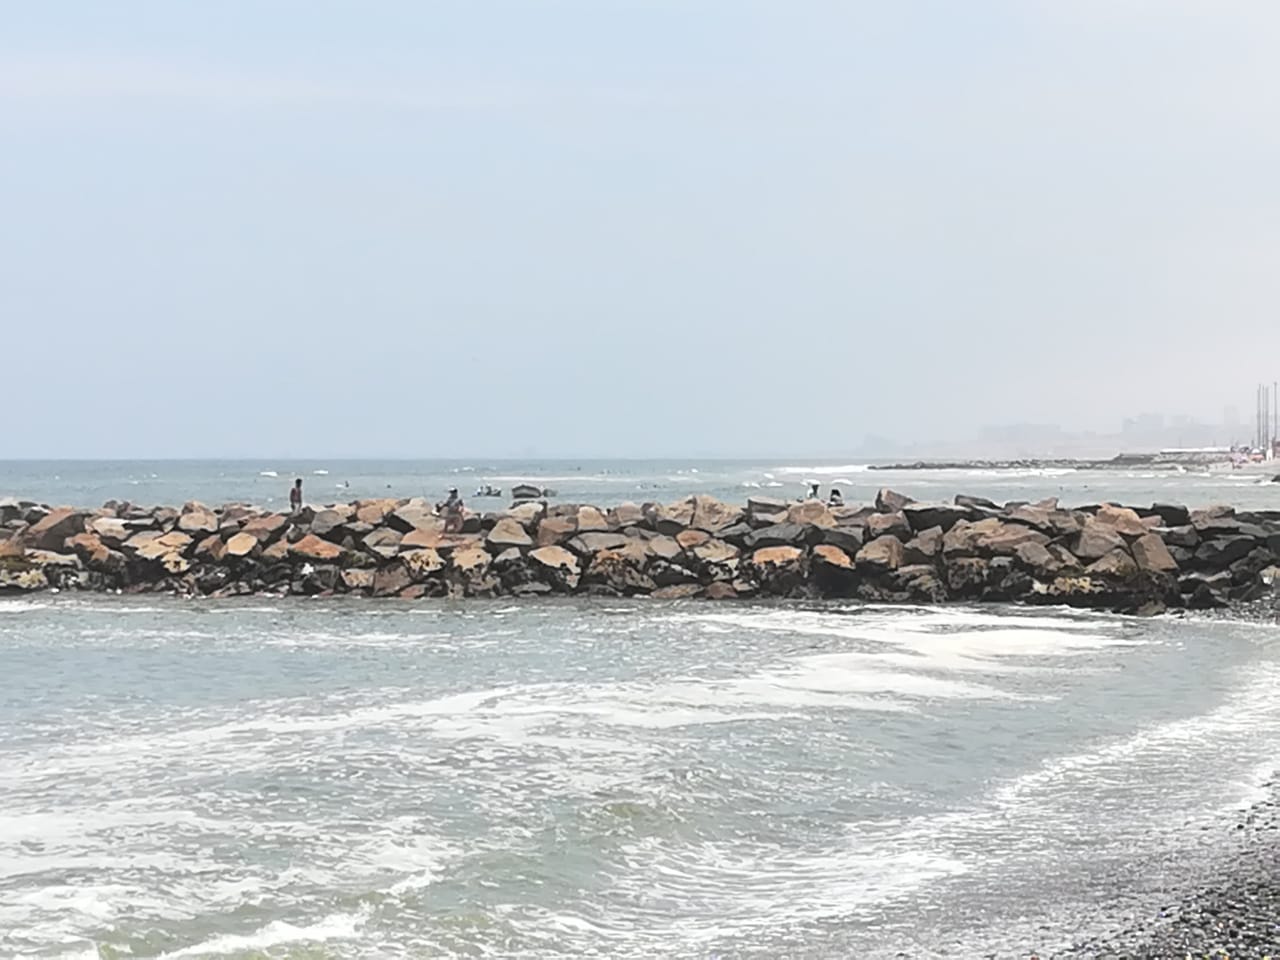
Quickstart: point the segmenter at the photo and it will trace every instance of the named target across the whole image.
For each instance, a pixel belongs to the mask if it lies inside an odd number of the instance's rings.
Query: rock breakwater
[[[274,513],[239,504],[146,508],[112,501],[97,509],[53,507],[12,499],[0,500],[0,591],[79,590],[171,593],[216,597],[269,593],[312,595],[350,594],[400,598],[570,595],[732,598],[854,598],[884,602],[998,601],[1095,607],[1128,612],[1155,612],[1171,607],[1212,608],[1266,594],[1280,558],[1280,512],[1239,513],[1227,506],[1197,510],[1166,504],[1130,508],[1108,503],[1067,509],[1052,501],[1001,504],[961,495],[949,503],[922,503],[883,489],[874,504],[841,506],[754,497],[741,507],[698,495],[671,504],[625,504],[614,508],[529,502],[495,513],[467,513],[461,532],[445,532],[444,520],[423,499],[378,499]]]

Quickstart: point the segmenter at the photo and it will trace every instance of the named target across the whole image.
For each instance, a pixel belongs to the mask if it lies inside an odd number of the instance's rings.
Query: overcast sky
[[[842,455],[872,433],[909,439],[966,437],[982,424],[1033,421],[1112,431],[1124,415],[1153,410],[1219,419],[1229,403],[1251,417],[1254,382],[1280,377],[1280,11],[1276,2],[1092,0],[865,3],[554,0],[509,2],[11,2],[0,35],[0,308],[5,457]]]

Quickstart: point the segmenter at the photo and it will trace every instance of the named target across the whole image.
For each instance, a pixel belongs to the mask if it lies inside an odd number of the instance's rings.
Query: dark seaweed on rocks
[[[398,596],[402,598],[572,595],[728,599],[757,597],[858,599],[881,602],[1018,602],[1148,613],[1174,608],[1215,609],[1267,598],[1280,553],[1280,520],[1266,514],[1238,515],[1228,506],[1193,511],[1177,505],[1061,507],[1056,500],[1004,505],[962,494],[949,503],[919,503],[886,488],[867,506],[754,498],[741,507],[699,495],[669,504],[625,504],[609,509],[533,500],[490,514],[465,513],[458,530],[421,498],[364,500],[282,514],[238,504],[148,508],[112,501],[96,509],[53,507],[15,499],[0,500],[0,593],[56,589],[171,593],[218,597],[255,594]]]

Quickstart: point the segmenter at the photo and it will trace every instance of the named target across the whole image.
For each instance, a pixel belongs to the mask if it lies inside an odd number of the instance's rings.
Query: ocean
[[[1046,956],[1135,916],[1148,916],[1224,866],[1233,814],[1263,796],[1280,746],[1280,626],[1185,617],[1138,619],[1051,609],[595,600],[415,602],[344,599],[181,600],[60,594],[0,601],[0,956],[52,958],[777,958]],[[0,464],[0,491],[56,502],[234,500],[268,503],[298,473],[312,490],[409,495],[513,477],[559,484],[562,497],[607,502],[705,492],[739,499],[756,486],[793,495],[808,477],[848,480],[846,496],[861,500],[884,482],[920,498],[962,491],[1001,498],[1223,501],[1263,506],[1275,487],[1230,476],[882,475],[837,464],[515,464]]]

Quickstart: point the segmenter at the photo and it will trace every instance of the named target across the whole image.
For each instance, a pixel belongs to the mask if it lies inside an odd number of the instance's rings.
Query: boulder
[[[777,596],[787,596],[801,590],[806,582],[805,555],[800,549],[790,546],[776,546],[755,550],[750,556],[751,573],[763,592]]]
[[[355,593],[366,593],[372,590],[375,578],[375,572],[371,570],[355,569],[346,569],[341,572],[342,582],[348,591]]]
[[[263,549],[261,553],[261,560],[265,563],[277,563],[285,561],[289,558],[292,544],[289,540],[281,538],[272,543]]]
[[[662,559],[655,559],[651,557],[645,571],[658,587],[699,582],[699,578],[695,572],[681,564]]]
[[[940,579],[936,568],[929,565],[906,565],[889,575],[887,587],[889,595],[886,599],[924,603],[942,603],[949,600],[947,588],[944,582]],[[885,585],[875,583],[867,584],[871,592],[867,599],[878,599],[876,592],[886,589]]]
[[[821,544],[813,548],[810,558],[810,566],[814,583],[820,594],[826,597],[847,597],[853,595],[857,584],[857,576],[854,561],[845,551],[831,544]]]
[[[135,532],[121,519],[110,517],[98,517],[87,522],[87,530],[97,535],[104,543],[113,548],[118,548]]]
[[[1138,568],[1149,573],[1164,574],[1172,574],[1177,572],[1178,564],[1159,535],[1151,532],[1133,541],[1131,548],[1133,556]]]
[[[778,546],[799,546],[807,544],[811,535],[816,538],[822,536],[822,528],[807,527],[799,524],[787,522],[759,528],[745,538],[744,545],[749,550]]]
[[[903,564],[908,566],[919,565],[930,565],[935,564],[942,553],[945,533],[940,525],[921,531],[905,544],[903,554]]]
[[[738,559],[739,549],[723,540],[715,539],[708,540],[691,548],[690,552],[701,565],[710,566],[728,564]]]
[[[710,600],[724,600],[737,599],[740,595],[738,589],[731,583],[723,581],[716,581],[707,585],[705,589],[701,592],[701,596]]]
[[[694,505],[691,499],[656,507],[650,514],[650,520],[654,528],[661,533],[674,536],[692,523],[694,512]]]
[[[241,531],[231,537],[226,543],[224,555],[228,557],[240,559],[257,556],[261,551],[261,542],[254,534]]]
[[[695,597],[702,593],[702,588],[695,583],[675,584],[660,587],[650,595],[652,599],[663,600],[681,600]]]
[[[877,538],[864,545],[857,554],[855,559],[858,567],[872,573],[887,573],[898,569],[903,563],[904,551],[902,541],[894,536],[886,535]]]
[[[864,544],[863,527],[837,527],[823,529],[821,536],[821,543],[832,545],[839,548],[854,557]]]
[[[691,528],[682,531],[674,537],[683,550],[690,550],[710,540],[712,535],[704,530]]]
[[[534,549],[529,554],[530,565],[544,583],[561,592],[571,592],[577,589],[581,574],[578,558],[571,551],[559,546],[547,546]]]
[[[1236,535],[1203,541],[1195,552],[1194,557],[1196,564],[1212,570],[1222,570],[1249,554],[1257,546],[1252,536]]]
[[[577,530],[577,523],[576,518],[566,517],[549,517],[541,520],[537,528],[536,546],[545,546],[562,544],[569,540]]]
[[[1007,520],[1028,526],[1052,537],[1069,537],[1078,534],[1082,527],[1082,520],[1070,511],[1051,509],[1037,505],[1021,505],[1009,511],[1006,517]]]
[[[605,515],[596,507],[587,505],[579,507],[576,517],[578,532],[610,531],[610,524]]]
[[[340,558],[344,552],[341,547],[313,534],[307,534],[288,548],[289,555],[297,559],[319,563],[334,561]]]
[[[200,562],[215,564],[220,562],[226,554],[227,545],[218,534],[211,534],[200,540],[196,545],[193,552],[193,557]]]
[[[442,547],[448,539],[443,532],[443,524],[439,529],[417,528],[399,537],[397,545],[401,552],[418,549],[437,549]],[[376,528],[368,532],[362,540],[373,536],[378,533],[380,529]]]
[[[977,535],[976,544],[979,553],[986,556],[1014,556],[1019,546],[1026,543],[1048,544],[1050,538],[1043,532],[1020,524],[995,520],[991,529]],[[980,521],[983,525],[989,521]]]
[[[683,551],[679,544],[673,537],[658,535],[646,541],[646,551],[652,557],[664,560],[670,561],[681,555]]]
[[[478,547],[469,547],[456,551],[451,555],[447,575],[448,579],[463,596],[478,596],[491,594],[496,590],[497,580],[490,576],[491,558],[487,551]]]
[[[890,513],[902,511],[908,505],[917,502],[905,495],[883,487],[878,491],[875,501],[876,511],[882,513]]]
[[[395,596],[412,584],[412,578],[408,570],[403,563],[397,561],[378,568],[373,574],[371,592],[373,596],[382,597]]]
[[[1091,564],[1086,568],[1085,573],[1091,578],[1102,578],[1113,581],[1130,581],[1138,574],[1138,565],[1126,550],[1122,548],[1116,548]]]
[[[901,511],[913,532],[917,532],[939,526],[944,533],[961,520],[971,520],[976,518],[975,512],[960,505],[912,503],[905,506]]]
[[[748,499],[747,512],[747,522],[754,527],[768,526],[787,522],[791,504],[785,501],[767,497],[753,497]]]
[[[374,529],[361,540],[361,547],[367,552],[386,560],[393,558],[400,552],[403,535],[389,526]]]
[[[530,534],[534,533],[547,515],[547,505],[541,501],[529,501],[516,504],[505,511],[502,515],[515,520],[523,526]]]
[[[1180,526],[1166,528],[1159,532],[1166,545],[1184,547],[1192,550],[1199,545],[1200,539],[1199,534],[1193,525],[1188,524]]]
[[[968,495],[959,494],[954,497],[954,502],[956,506],[971,510],[986,511],[995,511],[1001,508],[993,501],[986,498]]]
[[[999,572],[992,569],[993,561],[984,557],[966,556],[948,560],[945,570],[946,585],[949,596],[956,599],[973,600],[984,598],[1000,578]]]
[[[192,544],[192,537],[177,530],[165,533],[155,530],[147,530],[135,534],[123,546],[123,552],[140,560],[157,561],[170,554],[183,554]]]
[[[125,569],[126,561],[124,555],[110,549],[96,533],[84,532],[68,538],[64,546],[76,555],[88,569],[107,573],[117,574]]]
[[[267,514],[251,518],[242,525],[241,532],[256,537],[261,544],[266,545],[284,534],[290,518],[281,514]]]
[[[572,551],[581,556],[586,557],[602,550],[615,549],[625,546],[631,540],[623,534],[599,531],[580,533],[569,541],[568,546]]]
[[[343,525],[347,518],[340,511],[333,509],[322,509],[316,513],[311,522],[310,529],[312,533],[325,539],[340,540],[343,535]]]
[[[386,517],[398,508],[399,501],[387,498],[361,500],[355,501],[355,518],[358,522],[365,523],[375,526],[382,524]]]
[[[625,546],[600,551],[593,556],[584,578],[591,583],[604,584],[625,595],[648,593],[656,588],[656,583],[645,571],[648,555],[643,544],[637,540],[630,540]]]
[[[632,502],[626,502],[609,509],[607,516],[608,521],[611,528],[619,528],[635,526],[641,524],[644,519],[644,515],[640,506]]]
[[[1105,524],[1127,539],[1132,540],[1146,535],[1149,531],[1135,511],[1129,508],[1115,506],[1110,504],[1102,504],[1094,516],[1097,522]]]
[[[710,533],[716,533],[743,520],[745,513],[742,508],[724,503],[713,497],[702,495],[697,495],[691,498],[693,510],[689,526]]]
[[[1181,505],[1162,503],[1154,503],[1150,509],[1150,514],[1159,517],[1163,526],[1170,527],[1182,526],[1190,524],[1190,513],[1186,507]]]
[[[893,536],[904,542],[912,538],[913,530],[904,513],[900,511],[894,512],[878,513],[868,517],[866,523],[866,539],[873,540],[882,536]]]
[[[825,502],[810,499],[793,505],[787,511],[787,521],[794,524],[824,528],[832,528],[837,526],[836,519]]]
[[[405,534],[417,529],[423,529],[443,532],[443,519],[436,515],[432,507],[420,498],[416,498],[388,512],[379,520],[366,520],[376,526],[383,524],[388,528],[401,534]],[[373,515],[377,511],[370,509],[366,515]],[[357,517],[361,516],[358,510]]]
[[[1035,577],[1043,579],[1056,577],[1062,572],[1064,565],[1060,558],[1052,552],[1045,544],[1035,541],[1027,541],[1018,545],[1014,551],[1014,558]]]
[[[193,535],[218,532],[220,521],[213,511],[202,504],[193,501],[185,504],[177,522],[177,528],[181,531]]]
[[[85,513],[69,508],[60,508],[51,511],[36,522],[25,531],[24,538],[25,543],[33,548],[45,550],[60,550],[68,537],[84,532],[87,517]]]
[[[423,583],[443,571],[445,567],[445,562],[438,551],[430,548],[423,548],[403,554],[400,558],[400,562],[414,583]]]
[[[486,538],[486,542],[491,552],[500,553],[512,548],[524,549],[533,546],[533,540],[518,521],[508,517],[504,517],[497,522]]]
[[[1113,525],[1099,521],[1095,518],[1089,518],[1083,525],[1072,546],[1074,555],[1084,561],[1091,561],[1100,559],[1117,549],[1124,550],[1126,546],[1125,539]]]

